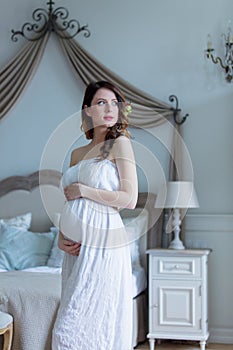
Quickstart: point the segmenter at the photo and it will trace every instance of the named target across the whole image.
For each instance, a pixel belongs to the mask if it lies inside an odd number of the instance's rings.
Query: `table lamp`
[[[173,210],[172,225],[172,230],[174,234],[174,237],[170,244],[168,248],[173,249],[183,249],[185,248],[180,238],[180,234],[181,216],[180,209],[193,208],[199,207],[197,198],[194,187],[193,182],[183,181],[170,181],[172,182],[167,182],[160,187],[155,203],[155,207],[160,208],[169,208]]]

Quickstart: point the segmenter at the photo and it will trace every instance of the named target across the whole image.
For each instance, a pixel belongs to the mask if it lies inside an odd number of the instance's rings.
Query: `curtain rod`
[[[22,36],[29,41],[36,41],[40,39],[45,36],[47,32],[55,32],[60,37],[64,39],[70,39],[74,37],[78,34],[83,31],[85,37],[89,37],[91,33],[90,32],[87,25],[80,26],[80,22],[74,19],[68,20],[69,14],[68,10],[64,7],[59,7],[54,9],[55,2],[51,0],[45,4],[47,4],[49,9],[38,8],[32,12],[32,18],[36,23],[32,23],[26,22],[21,28],[21,30],[11,30],[12,35],[11,38],[12,41],[17,42],[18,40],[18,36]]]
[[[180,119],[178,119],[179,114],[180,116],[181,109],[179,108],[179,104],[177,96],[173,94],[169,96],[169,100],[170,102],[174,102],[175,100],[175,108],[171,108],[171,109],[173,112],[173,117],[176,124],[179,125],[183,124],[186,120],[189,115],[190,114],[186,114]]]

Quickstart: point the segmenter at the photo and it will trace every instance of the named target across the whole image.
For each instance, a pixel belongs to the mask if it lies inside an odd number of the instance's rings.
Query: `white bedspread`
[[[42,266],[25,271],[13,271],[0,273],[0,310],[8,312],[14,316],[14,338],[12,350],[51,350],[51,332],[59,303],[61,290],[61,269],[56,269]],[[142,292],[146,287],[147,282],[145,272],[143,268],[138,267],[133,273],[133,293],[134,297]]]
[[[2,311],[6,311],[14,316],[14,337],[12,350],[51,350],[51,332],[60,298],[61,289],[60,284],[60,274],[37,273],[18,271],[12,271],[10,272],[4,272],[0,274],[0,307]]]

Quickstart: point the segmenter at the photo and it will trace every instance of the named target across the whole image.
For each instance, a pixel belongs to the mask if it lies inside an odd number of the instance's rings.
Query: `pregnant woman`
[[[127,127],[127,106],[122,92],[112,83],[104,81],[88,84],[84,97],[82,108],[82,127],[87,139],[91,140],[87,145],[74,150],[71,155],[70,167],[63,175],[62,183],[67,201],[61,214],[59,242],[59,247],[66,252],[63,263],[62,274],[62,294],[61,301],[53,331],[52,350],[132,350],[132,278],[130,254],[127,235],[119,213],[120,208],[134,208],[137,201],[138,187],[135,161]]]

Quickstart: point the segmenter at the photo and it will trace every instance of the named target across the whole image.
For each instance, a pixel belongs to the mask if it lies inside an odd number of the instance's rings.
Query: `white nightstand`
[[[193,250],[151,249],[146,252],[149,254],[149,331],[148,336],[150,344],[150,350],[154,350],[155,339],[176,339],[200,341],[200,346],[201,350],[205,350],[206,341],[209,337],[208,326],[208,299],[207,288],[208,256],[211,250]]]

